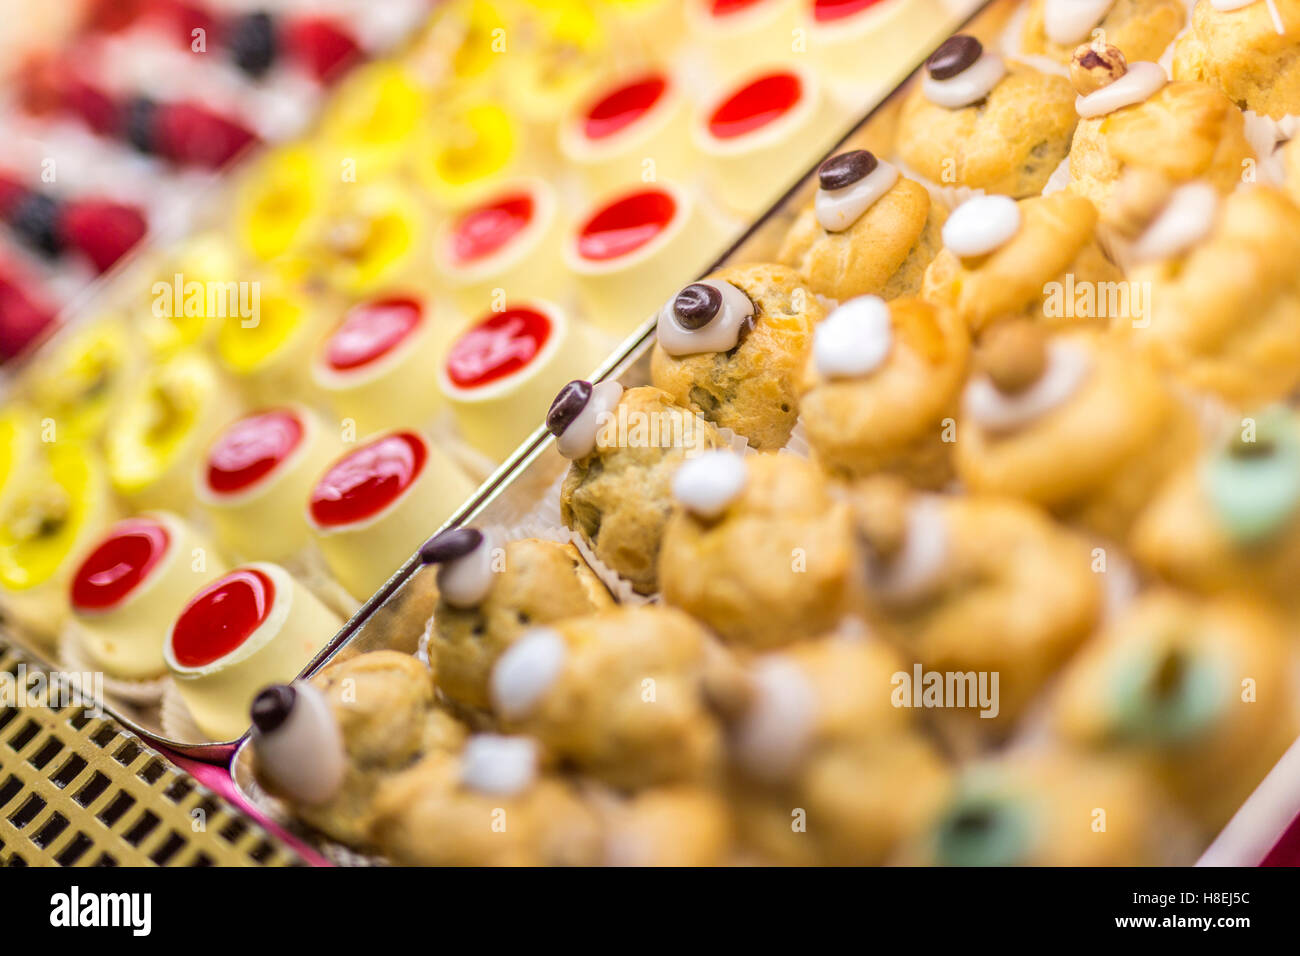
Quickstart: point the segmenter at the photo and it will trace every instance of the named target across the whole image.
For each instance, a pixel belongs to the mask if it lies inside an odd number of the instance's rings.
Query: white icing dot
[[[891,310],[884,300],[876,296],[867,295],[851,299],[834,310],[814,331],[813,353],[817,371],[825,378],[852,378],[867,375],[881,365],[889,354],[892,344]]]
[[[957,256],[966,257],[983,255],[994,251],[1015,236],[1021,226],[1021,212],[1015,200],[1003,195],[984,195],[970,199],[955,209],[943,226],[942,235],[946,247]]]
[[[1115,81],[1085,96],[1076,96],[1076,111],[1081,118],[1095,118],[1125,107],[1143,102],[1163,87],[1169,81],[1166,72],[1159,64],[1147,61],[1139,61],[1129,65],[1126,72]]]
[[[1217,10],[1226,12],[1244,8],[1251,5],[1258,0],[1210,0],[1210,5]]]
[[[754,776],[771,781],[777,781],[790,777],[808,750],[816,723],[817,696],[803,672],[789,659],[773,656],[758,662],[754,675],[755,700],[737,728],[736,750],[740,763]]]
[[[620,383],[611,380],[595,384],[587,404],[575,419],[557,439],[557,449],[565,459],[575,460],[591,454],[595,449],[598,436],[607,416],[617,407],[624,390]]]
[[[959,109],[973,104],[985,98],[1008,72],[1005,63],[1000,55],[986,50],[978,60],[961,72],[947,79],[937,80],[927,74],[923,82],[923,95],[936,105],[951,109]]]
[[[1048,344],[1049,357],[1047,369],[1037,382],[1019,393],[1008,395],[999,390],[985,374],[972,378],[966,387],[964,395],[965,412],[973,422],[992,432],[1010,431],[1029,423],[1065,402],[1086,379],[1091,366],[1091,359],[1086,350],[1071,342],[1058,340]]]
[[[255,729],[254,738],[259,768],[272,782],[276,790],[303,804],[320,805],[328,802],[337,792],[343,780],[347,763],[342,736],[325,696],[313,685],[302,681],[294,683],[294,702],[289,714],[279,726],[265,735]]]
[[[917,499],[908,509],[906,535],[902,548],[888,563],[873,567],[873,587],[880,597],[894,603],[910,603],[927,596],[941,579],[947,566],[948,550],[948,529],[940,502],[928,495]]]
[[[876,202],[897,183],[900,175],[896,166],[880,160],[877,165],[869,174],[858,181],[840,189],[833,190],[817,189],[814,200],[814,211],[819,224],[828,231],[836,232],[848,229]]]
[[[672,485],[674,497],[691,512],[705,518],[716,518],[733,502],[743,489],[747,479],[747,473],[743,458],[729,451],[709,451],[682,464],[675,474]]]
[[[744,292],[729,282],[722,280],[702,280],[699,284],[709,286],[718,291],[721,297],[721,305],[717,314],[701,328],[692,330],[684,328],[679,324],[674,311],[675,294],[661,309],[657,321],[656,332],[659,344],[668,355],[679,356],[711,352],[726,352],[736,347],[743,327],[752,319],[754,312],[753,304]]]
[[[478,606],[490,592],[493,581],[493,572],[491,564],[492,545],[486,535],[478,546],[468,553],[443,564],[438,568],[436,579],[440,596],[449,606],[460,609],[470,609]]]
[[[1189,183],[1176,189],[1164,208],[1132,246],[1133,257],[1142,261],[1171,258],[1188,249],[1209,234],[1213,227],[1219,203],[1218,193],[1207,183]]]
[[[480,734],[470,738],[461,755],[461,783],[468,788],[484,793],[502,795],[515,795],[529,788],[537,778],[539,759],[539,749],[536,741],[529,737]]]
[[[490,694],[495,708],[502,717],[512,719],[524,718],[550,688],[561,673],[567,659],[568,649],[562,636],[550,628],[537,628],[528,632],[502,654],[494,666],[490,679]]]
[[[1059,45],[1072,45],[1080,43],[1090,35],[1091,31],[1106,15],[1114,5],[1115,0],[1045,0],[1044,19],[1044,29],[1049,40]]]

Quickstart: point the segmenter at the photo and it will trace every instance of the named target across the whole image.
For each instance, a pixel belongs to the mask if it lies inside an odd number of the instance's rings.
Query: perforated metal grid
[[[96,715],[93,707],[56,699],[21,699],[11,694],[0,700],[0,865],[122,866],[303,865],[302,859],[287,845],[134,736],[109,715]],[[39,664],[0,638],[0,676],[10,675],[9,688],[40,670]]]

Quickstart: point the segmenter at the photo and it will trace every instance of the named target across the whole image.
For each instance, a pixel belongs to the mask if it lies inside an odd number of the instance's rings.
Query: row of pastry
[[[517,539],[486,523],[439,534],[421,552],[439,587],[423,658],[382,650],[338,661],[309,681],[266,689],[253,704],[257,779],[308,825],[344,844],[405,863],[765,863],[1130,864],[1190,862],[1216,835],[1299,733],[1293,577],[1300,531],[1300,422],[1291,406],[1300,340],[1300,208],[1244,131],[1246,117],[1225,91],[1200,80],[1179,80],[1096,39],[1072,53],[1072,80],[1001,58],[964,35],[942,45],[901,107],[893,152],[844,151],[819,167],[816,192],[789,228],[778,262],[731,266],[682,288],[661,307],[645,384],[573,381],[558,393],[546,422],[569,469],[537,514],[559,514],[556,534]],[[1004,145],[982,165],[964,162],[974,142]],[[1094,4],[1098,19],[1145,6]],[[961,179],[992,166],[993,180]]]

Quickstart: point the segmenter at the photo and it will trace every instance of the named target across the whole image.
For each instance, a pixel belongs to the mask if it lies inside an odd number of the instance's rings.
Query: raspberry
[[[256,135],[240,124],[194,103],[179,102],[159,105],[153,128],[153,141],[155,152],[176,163],[218,169],[257,139]]]
[[[255,12],[235,19],[227,30],[226,45],[236,66],[251,77],[259,78],[269,70],[275,59],[277,45],[274,26],[270,15],[265,12]]]
[[[81,253],[93,263],[99,273],[107,271],[143,237],[147,229],[147,223],[143,215],[134,207],[102,199],[87,199],[69,202],[60,221],[60,234],[64,242]]]
[[[27,195],[27,189],[17,180],[0,173],[0,218],[7,219],[11,210]]]
[[[110,97],[101,90],[73,75],[65,80],[61,96],[62,107],[64,111],[78,117],[97,134],[106,136],[112,134],[121,126],[121,118],[117,106]]]
[[[310,17],[296,20],[286,26],[283,42],[287,56],[304,67],[319,81],[323,82],[335,77],[360,57],[361,49],[354,38],[331,20],[321,17]]]
[[[0,361],[8,361],[25,350],[31,342],[39,338],[55,319],[55,309],[32,295],[22,287],[17,277],[6,270],[0,269]]]
[[[48,258],[55,258],[63,251],[63,244],[58,225],[61,209],[59,203],[50,196],[39,193],[29,192],[13,204],[8,216],[10,226],[24,243]]]

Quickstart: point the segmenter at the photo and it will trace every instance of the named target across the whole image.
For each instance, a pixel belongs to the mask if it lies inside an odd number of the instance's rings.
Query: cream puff
[[[848,506],[834,498],[826,480],[813,464],[789,454],[739,456],[722,451],[705,454],[683,464],[673,477],[673,490],[678,506],[668,519],[658,557],[658,579],[664,603],[683,609],[713,629],[727,643],[743,648],[770,649],[833,629],[859,596],[859,557]]]
[[[1135,759],[1203,829],[1206,837],[1218,832],[1300,733],[1300,715],[1293,700],[1295,657],[1282,622],[1261,606],[1234,600],[1200,600],[1164,591],[1146,595],[1083,651],[1064,676],[1053,716],[1054,727],[1073,745]]]
[[[288,405],[256,412],[227,426],[212,443],[197,477],[197,497],[208,516],[223,551],[242,560],[288,561],[299,554],[311,539],[303,507],[318,476],[342,453],[343,445],[337,431],[305,406]]]
[[[843,302],[860,295],[876,295],[886,299],[918,293],[925,270],[942,246],[941,228],[948,214],[920,184],[901,175],[897,168],[866,150],[851,150],[830,158],[818,168],[818,187],[812,203],[801,212],[783,240],[778,261],[797,270],[813,293]]]
[[[379,435],[348,451],[319,476],[306,499],[307,523],[332,575],[357,601],[365,601],[420,547],[421,529],[440,526],[473,491],[473,484],[445,452],[414,431],[396,431]]]
[[[1005,61],[971,36],[960,34],[947,39],[925,62],[925,75],[905,100],[899,120],[897,151],[906,165],[935,184],[964,187],[1021,198],[1039,194],[1068,151],[1077,120],[1073,91],[1064,76],[1040,72],[1023,63]]]
[[[1277,119],[1300,113],[1300,5],[1294,0],[1198,0],[1192,8],[1190,28],[1178,41],[1174,49],[1172,72],[1175,80],[1201,81],[1219,88],[1240,108]]]
[[[651,383],[717,426],[735,431],[758,450],[774,450],[786,445],[799,413],[795,383],[810,349],[813,326],[826,316],[821,302],[803,285],[800,276],[786,266],[761,264],[728,268],[677,292],[658,312],[656,342],[651,359]]]
[[[1090,40],[1096,30],[1133,60],[1157,61],[1182,30],[1187,21],[1187,5],[1181,0],[1030,0],[1021,33],[1022,50],[1026,53],[1045,56],[1063,64],[1069,62],[1076,47]]]
[[[918,487],[939,488],[952,478],[951,458],[958,404],[966,378],[971,343],[965,324],[950,308],[907,296],[888,302],[874,296],[861,296],[842,303],[813,332],[813,346],[798,380],[798,400],[804,432],[819,464],[833,476],[849,478],[884,472],[899,475]]]
[[[604,864],[611,866],[657,867],[720,866],[731,862],[734,837],[732,815],[723,794],[710,787],[685,784],[650,788],[609,803],[603,810],[604,834]]]
[[[596,614],[557,621],[524,634],[497,659],[490,676],[489,691],[494,713],[504,728],[536,737],[549,754],[612,786],[629,789],[672,782],[706,782],[717,777],[721,769],[723,739],[720,727],[706,708],[699,688],[710,637],[702,626],[680,611],[666,607],[642,606],[615,609]]]
[[[598,338],[586,324],[573,319],[555,303],[523,299],[506,303],[503,308],[483,313],[458,335],[437,367],[437,389],[450,407],[465,441],[494,461],[503,461],[536,429],[543,408],[565,382],[577,376],[589,374],[600,363],[604,351]]]
[[[420,550],[422,563],[437,566],[438,603],[434,611],[427,650],[436,667],[438,689],[462,707],[484,710],[489,706],[488,679],[496,659],[529,629],[613,607],[613,598],[573,545],[530,537],[497,545],[476,528],[455,528],[434,536]]]
[[[657,590],[657,563],[662,536],[672,507],[672,477],[683,462],[724,444],[714,425],[674,401],[662,390],[645,386],[625,390],[617,381],[595,384],[580,380],[567,384],[556,397],[546,417],[546,428],[555,436],[559,452],[572,462],[559,492],[561,517],[564,524],[582,536],[597,558],[629,582],[642,595]]]
[[[1002,195],[971,198],[953,211],[942,228],[944,246],[924,274],[922,297],[955,310],[976,336],[993,323],[1018,316],[1055,329],[1084,327],[1105,328],[1113,322],[1133,318],[1139,306],[1130,294],[1111,296],[1110,291],[1130,293],[1119,268],[1105,255],[1097,235],[1098,214],[1092,203],[1080,197],[1059,193],[1016,201]]]
[[[149,680],[166,674],[162,640],[171,624],[199,586],[228,570],[223,558],[204,535],[175,514],[154,511],[116,522],[94,545],[72,576],[69,593],[75,636],[92,661],[111,676],[131,680]]]
[[[199,730],[214,742],[238,739],[248,729],[250,706],[259,691],[269,683],[292,681],[343,622],[283,568],[269,563],[253,563],[236,568],[196,592],[175,619],[164,639],[163,656],[175,686]]]
[[[1121,543],[1137,515],[1158,490],[1161,481],[1194,453],[1200,439],[1192,411],[1166,384],[1149,362],[1112,339],[1085,333],[1048,339],[1029,322],[999,325],[980,357],[980,371],[971,378],[965,389],[955,451],[957,476],[971,492],[1015,497],[1043,506],[1060,518]]]

